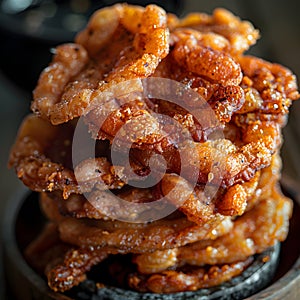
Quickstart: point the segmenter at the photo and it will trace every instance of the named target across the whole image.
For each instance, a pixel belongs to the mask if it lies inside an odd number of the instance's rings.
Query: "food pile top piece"
[[[55,49],[52,62],[41,74],[33,95],[32,109],[34,113],[25,118],[10,156],[10,166],[14,167],[19,178],[32,190],[40,193],[40,204],[49,221],[38,238],[30,244],[26,251],[27,259],[35,269],[47,276],[49,286],[55,291],[63,292],[79,284],[87,278],[92,267],[100,264],[99,272],[113,279],[118,286],[143,292],[168,293],[200,289],[218,285],[241,273],[252,262],[252,256],[286,238],[292,209],[292,202],[282,194],[278,184],[281,166],[279,151],[282,142],[281,129],[286,124],[289,107],[299,96],[295,76],[286,68],[243,53],[258,40],[259,32],[248,22],[242,20],[223,9],[216,9],[212,15],[193,13],[181,19],[152,4],[146,7],[118,4],[95,12],[85,29],[77,35],[75,42],[59,46]],[[86,142],[76,148],[73,143],[79,127],[87,132]],[[93,158],[87,148],[90,141],[93,146]]]

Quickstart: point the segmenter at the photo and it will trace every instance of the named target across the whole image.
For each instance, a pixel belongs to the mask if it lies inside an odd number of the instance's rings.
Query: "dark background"
[[[99,7],[109,5],[117,1],[98,1],[78,0],[68,1],[34,0],[30,2],[37,5],[31,9],[23,11],[21,7],[29,1],[22,0],[0,0],[0,135],[1,139],[0,154],[0,217],[4,210],[5,204],[22,185],[12,170],[7,170],[6,164],[10,147],[14,140],[19,125],[24,115],[28,113],[31,99],[31,92],[35,85],[40,72],[49,62],[51,58],[50,49],[60,43],[71,41],[74,35],[85,23],[92,11]],[[243,19],[249,20],[260,30],[261,38],[258,42],[249,52],[272,61],[278,62],[290,68],[300,77],[300,18],[299,14],[300,2],[296,0],[277,1],[271,0],[239,0],[233,1],[209,0],[190,0],[178,1],[126,1],[130,3],[141,4],[156,3],[180,16],[184,16],[190,11],[200,11],[210,13],[217,7],[224,7],[232,11]],[[293,106],[288,126],[284,129],[285,144],[282,151],[284,162],[284,172],[299,181],[300,173],[298,165],[300,144],[300,103]],[[0,299],[4,298],[3,289],[0,285]],[[4,280],[0,271],[0,284]]]

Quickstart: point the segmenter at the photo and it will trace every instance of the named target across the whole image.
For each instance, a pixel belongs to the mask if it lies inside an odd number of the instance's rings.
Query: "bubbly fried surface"
[[[285,239],[287,235],[288,221],[291,215],[292,207],[291,201],[274,191],[274,196],[266,200],[262,200],[252,209],[234,221],[233,229],[228,233],[219,237],[214,240],[204,240],[178,248],[172,249],[171,256],[169,250],[159,251],[149,254],[144,254],[140,255],[135,258],[135,263],[137,263],[139,272],[147,274],[152,273],[156,273],[168,268],[176,266],[179,267],[185,264],[199,266],[232,263],[243,261],[256,253],[260,253],[269,247],[275,245],[277,242]]]
[[[95,185],[98,189],[121,188],[126,182],[126,178],[119,169],[119,173],[116,168],[112,168],[110,163],[105,156],[94,159],[87,159],[83,161],[75,167],[77,175],[76,177],[72,166],[71,155],[72,137],[74,129],[72,124],[67,123],[60,126],[53,126],[46,121],[34,115],[29,115],[23,122],[18,134],[17,140],[11,151],[9,165],[15,169],[18,176],[31,190],[39,192],[59,190],[63,192],[64,198],[68,198],[71,193],[81,193],[90,191]]]
[[[208,223],[203,226],[198,225],[189,221],[184,217],[180,216],[173,220],[165,219],[153,222],[149,224],[133,224],[125,225],[118,221],[109,221],[101,222],[100,220],[96,222],[81,220],[77,220],[73,218],[68,218],[59,223],[60,238],[65,242],[82,247],[102,247],[107,246],[117,248],[121,251],[140,252],[150,252],[155,250],[172,248],[194,242],[212,236],[218,235],[218,231],[223,232],[222,227],[231,227],[231,222],[225,217],[212,223]]]
[[[86,279],[86,272],[90,270],[92,266],[104,260],[108,256],[110,252],[103,249],[96,251],[91,250],[87,249],[82,249],[72,249],[67,252],[64,258],[63,264],[59,264],[53,268],[49,270],[46,269],[46,272],[48,280],[48,284],[52,290],[62,292],[68,290],[72,287],[77,285]]]
[[[216,286],[242,273],[245,269],[250,264],[252,259],[248,258],[247,260],[235,263],[222,265],[215,265],[207,269],[200,267],[185,271],[177,271],[169,270],[159,273],[147,276],[141,274],[131,275],[129,279],[129,283],[130,287],[142,292],[165,293],[173,293],[185,291],[194,291],[203,288],[207,288]]]
[[[50,69],[46,69],[43,73],[34,92],[33,110],[38,111],[41,116],[48,119],[54,124],[60,124],[87,113],[88,104],[96,98],[98,94],[123,81],[136,78],[148,77],[153,73],[161,60],[169,53],[169,31],[165,11],[154,5],[150,5],[145,8],[136,8],[126,5],[117,5],[98,12],[92,17],[86,29],[79,34],[76,40],[79,45],[78,48],[67,47],[58,49]],[[52,83],[59,87],[57,91],[48,96],[48,90],[49,76]],[[95,73],[97,82],[95,87],[86,81]],[[87,56],[92,60],[96,59],[101,65],[87,64]],[[112,22],[105,34],[102,33],[105,22]],[[85,75],[82,79],[78,73],[82,69]],[[93,69],[105,68],[100,74]],[[82,61],[73,58],[79,54]],[[88,51],[79,51],[85,46]],[[71,72],[66,66],[71,63]],[[48,110],[49,105],[53,106],[52,111]],[[115,43],[106,43],[112,39]],[[72,82],[76,84],[76,88],[72,87]]]

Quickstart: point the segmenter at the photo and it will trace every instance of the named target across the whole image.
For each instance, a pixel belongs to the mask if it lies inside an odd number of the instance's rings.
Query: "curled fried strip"
[[[67,201],[65,201],[60,193],[42,193],[41,198],[41,205],[48,218],[57,222],[63,220],[62,216],[69,216],[77,218],[101,219],[108,220],[114,219],[121,220],[126,220],[134,222],[138,220],[145,213],[152,215],[153,220],[157,211],[150,205],[136,206],[133,208],[131,204],[136,204],[141,203],[145,204],[154,201],[151,189],[143,189],[133,188],[126,191],[121,191],[115,195],[113,193],[97,190],[86,196],[74,194],[69,197]],[[119,202],[119,198],[125,201]]]
[[[92,15],[85,29],[80,32],[76,37],[76,42],[84,47],[88,52],[91,57],[95,57],[103,47],[108,44],[114,34],[117,30],[120,24],[121,16],[120,12],[122,8],[121,5],[115,5],[113,6],[104,8],[97,11]]]
[[[91,55],[97,55],[96,59],[100,61],[105,60],[104,64],[100,63],[104,70],[100,75],[98,81],[93,85],[89,85],[84,76],[80,81],[84,81],[81,87],[74,76],[78,73],[70,73],[70,75],[61,74],[57,77],[52,77],[51,83],[60,86],[59,93],[55,93],[50,100],[52,107],[50,112],[44,105],[44,100],[47,95],[47,87],[50,83],[50,79],[46,76],[42,76],[39,81],[32,106],[36,112],[37,111],[44,117],[49,119],[53,124],[60,124],[87,113],[92,109],[89,105],[97,99],[99,95],[111,87],[121,82],[132,79],[139,78],[143,78],[152,75],[160,62],[169,53],[169,31],[167,27],[167,23],[166,14],[164,10],[154,5],[148,5],[141,13],[141,8],[129,7],[125,5],[118,5],[111,8],[107,8],[95,14],[89,25],[78,37],[78,42],[86,46]],[[129,34],[123,31],[125,38],[121,37],[121,47],[118,38],[114,43],[110,43],[108,49],[99,52],[111,36],[118,35],[122,28],[128,30],[135,30]],[[101,32],[107,27],[105,21],[112,16],[114,25],[104,34]],[[131,23],[127,20],[123,20],[129,15],[133,18],[135,9],[140,21]],[[95,42],[88,35],[93,34],[95,29],[95,35],[100,37],[99,41]],[[71,85],[79,86],[79,89],[66,89],[67,82]],[[87,70],[88,76],[91,66],[88,66]],[[92,63],[92,72],[95,67]],[[110,49],[113,54],[109,53]],[[63,91],[67,91],[66,95]],[[40,101],[41,105],[37,105]],[[107,61],[107,54],[109,58]]]
[[[223,215],[236,216],[240,216],[244,213],[246,209],[249,209],[249,202],[253,198],[255,198],[255,194],[261,177],[261,171],[257,171],[254,176],[248,181],[241,184],[236,184],[228,188],[224,194],[223,197],[219,197],[216,201],[216,209],[219,213]],[[254,203],[254,200],[251,201]]]
[[[246,106],[245,92],[241,86],[232,84],[225,86],[217,82],[213,82],[210,80],[196,74],[188,71],[175,61],[175,59],[169,55],[158,67],[154,75],[152,76],[167,78],[177,81],[190,88],[200,95],[197,97],[182,97],[181,101],[187,109],[188,113],[192,114],[195,120],[199,123],[203,133],[200,136],[206,137],[220,125],[229,122],[234,114],[235,113],[240,111],[242,107]],[[178,105],[176,108],[171,102],[169,107],[164,108],[164,103],[161,101],[157,101],[159,111],[171,116],[177,113],[182,113],[183,109]],[[208,108],[203,105],[206,101],[209,105],[212,111],[208,111]],[[195,141],[205,140],[204,138],[198,139],[193,137]],[[210,118],[209,122],[203,120],[204,117]],[[249,101],[249,96],[247,100]]]
[[[218,285],[226,281],[227,281],[243,272],[251,263],[252,259],[249,258],[245,261],[239,262],[231,264],[227,264],[219,266],[215,265],[207,269],[203,268],[196,268],[189,271],[179,271],[169,270],[147,276],[139,274],[130,275],[129,282],[130,287],[141,292],[166,293],[173,293],[185,291],[194,291],[203,288],[207,288]]]
[[[223,191],[217,191],[212,195],[202,187],[197,186],[193,189],[187,181],[181,177],[175,174],[166,174],[162,180],[161,185],[161,193],[168,198],[170,202],[177,204],[181,203],[178,209],[187,215],[188,219],[199,224],[210,222],[214,222],[221,217],[219,215],[234,216],[242,215],[246,209],[248,200],[254,195],[260,176],[260,172],[257,172],[253,178],[249,181],[242,184],[236,184]]]
[[[46,274],[48,279],[48,284],[53,290],[63,292],[77,285],[86,279],[86,272],[89,271],[92,266],[97,264],[105,259],[108,255],[120,253],[125,254],[133,251],[129,249],[103,248],[95,248],[90,246],[86,248],[74,248],[69,250],[64,256],[62,262],[58,262],[53,268],[53,264],[49,265],[46,270]],[[218,226],[209,234],[209,238],[215,238],[218,236],[230,231],[232,227],[231,221],[227,220]],[[130,229],[130,225],[126,230]]]
[[[255,120],[249,124],[243,124],[237,129],[242,139],[229,140],[225,138],[200,142],[187,141],[179,144],[175,147],[165,147],[161,155],[164,159],[167,165],[168,173],[183,174],[183,170],[189,170],[188,172],[184,172],[184,178],[193,182],[196,177],[199,184],[204,184],[208,183],[221,185],[223,188],[227,188],[235,184],[242,183],[253,178],[256,172],[270,165],[274,153],[281,142],[280,126],[276,122]],[[137,169],[149,168],[151,158],[156,151],[145,151],[133,150],[130,159],[134,162]],[[157,166],[161,165],[157,159],[157,164],[152,164]]]
[[[45,118],[51,118],[53,111],[53,107],[59,104],[59,100],[68,82],[83,69],[88,62],[88,55],[85,49],[81,45],[73,44],[66,44],[57,47],[55,50],[55,55],[51,64],[41,73],[38,84],[33,93],[34,100],[31,107],[33,111]]]
[[[9,167],[14,167],[18,176],[23,182],[26,185],[34,191],[40,192],[60,190],[63,191],[64,198],[68,198],[71,193],[77,193],[88,192],[94,187],[99,189],[118,188],[122,187],[125,183],[126,178],[122,174],[121,170],[116,167],[112,168],[111,165],[105,157],[97,158],[93,160],[88,159],[80,163],[75,169],[78,176],[76,178],[71,166],[70,158],[65,154],[70,151],[73,128],[72,124],[67,124],[59,126],[54,126],[42,119],[34,115],[30,115],[25,118],[19,131],[17,139],[11,151],[9,162]],[[52,147],[56,142],[56,151],[59,147],[63,147],[61,151],[52,153]]]
[[[288,231],[288,221],[291,215],[292,207],[291,201],[285,197],[275,194],[272,198],[262,201],[250,211],[235,221],[233,230],[228,234],[221,237],[212,242],[202,241],[186,247],[181,248],[178,260],[185,263],[198,265],[203,264],[212,264],[229,263],[242,260],[256,253],[260,253],[277,242],[285,239]]]
[[[249,200],[248,198],[247,207],[247,211],[252,209],[260,199],[266,199],[271,198],[275,187],[276,189],[281,176],[282,161],[279,153],[275,153],[272,157],[272,159],[271,163],[269,167],[265,168],[261,171],[261,175],[258,182],[256,190],[252,197],[251,196]]]
[[[118,66],[107,76],[106,81],[110,83],[110,86],[126,79],[133,79],[139,77],[147,77],[154,72],[159,62],[167,55],[169,51],[168,38],[169,34],[166,22],[166,13],[160,8],[154,5],[148,5],[141,16],[141,19],[137,26],[137,30],[134,37],[133,44],[135,49],[140,55],[133,64],[131,55],[127,60],[120,62]]]
[[[281,142],[280,130],[278,125],[273,122],[263,122],[257,121],[244,128],[242,139],[244,145],[237,147],[232,143],[227,140],[221,140],[211,141],[204,143],[196,143],[185,148],[187,155],[191,158],[190,162],[195,162],[195,155],[200,157],[200,164],[192,163],[200,169],[198,182],[206,182],[208,174],[211,172],[215,175],[221,174],[222,180],[222,185],[229,186],[240,182],[247,181],[254,176],[255,172],[270,165],[272,156]]]
[[[180,262],[178,258],[180,254],[180,248],[173,248],[171,249],[161,250],[157,250],[151,253],[139,254],[133,256],[133,262],[137,264],[138,270],[140,273],[145,274],[157,273],[158,272],[163,271],[170,267],[173,267],[179,264]],[[220,237],[229,233],[233,228],[233,222],[227,218],[214,228],[209,235],[206,236],[205,240],[212,241]]]
[[[111,253],[105,249],[98,250],[94,250],[78,248],[69,250],[65,256],[63,263],[59,264],[55,267],[45,271],[48,279],[48,284],[53,291],[58,292],[63,292],[77,285],[86,279],[86,275],[85,273],[91,269],[91,267],[99,263],[105,259]]]
[[[246,50],[255,43],[259,36],[259,32],[255,29],[251,23],[247,21],[243,21],[239,18],[227,10],[222,8],[216,8],[211,16],[203,13],[191,13],[181,20],[177,21],[174,25],[175,28],[192,28],[201,32],[212,32],[222,36],[226,38],[229,42],[231,47],[229,52],[234,55],[240,54]]]
[[[226,86],[220,86],[218,90],[216,90],[212,97],[208,100],[215,112],[217,117],[220,122],[229,122],[233,114],[239,111],[245,102],[245,98],[243,89],[239,86],[230,85]]]
[[[172,202],[178,206],[178,209],[187,215],[188,219],[201,225],[202,224],[213,222],[213,223],[222,218],[221,214],[215,213],[215,204],[207,198],[203,190],[203,189],[196,187],[193,189],[188,181],[179,176],[175,174],[166,174],[163,178],[161,184],[161,193],[171,202]]]
[[[230,47],[230,43],[229,42],[226,38],[221,35],[211,32],[203,32],[190,28],[183,27],[181,28],[177,28],[171,32],[170,38],[170,42],[172,46],[178,42],[178,41],[183,40],[187,42],[189,38],[193,39],[195,43],[196,42],[200,44],[204,47],[213,49],[213,50],[225,52],[229,52]]]
[[[135,253],[140,253],[177,247],[212,236],[218,235],[218,231],[213,231],[217,226],[224,227],[232,226],[227,216],[217,222],[213,223],[208,223],[200,226],[187,220],[186,217],[178,217],[166,218],[147,224],[134,224],[117,221],[104,221],[98,220],[93,222],[85,220],[77,220],[72,218],[68,218],[59,223],[60,238],[64,241],[82,247],[86,247],[90,246],[97,247],[108,247],[117,248],[121,251],[129,251]]]
[[[119,189],[123,187],[127,181],[126,177],[123,173],[123,167],[116,166],[112,166],[106,157],[98,157],[100,158],[87,159],[78,164],[74,169],[74,171],[81,193],[84,193],[92,191],[95,188],[99,190],[114,189]]]
[[[119,144],[119,147],[127,148],[131,146],[146,149],[150,148],[159,149],[163,148],[170,144],[172,140],[171,134],[164,134],[162,122],[159,121],[149,110],[142,101],[136,100],[138,101],[131,101],[123,105],[120,105],[116,103],[106,103],[103,105],[97,105],[98,102],[94,102],[91,106],[93,108],[87,116],[87,123],[91,132],[93,137],[99,139],[109,139],[109,140]],[[175,133],[179,130],[172,129]],[[117,136],[116,140],[113,139]]]
[[[297,87],[297,81],[295,75],[288,69],[279,64],[271,63],[259,58],[245,55],[246,56],[240,56],[238,60],[245,75],[249,77],[252,81],[253,88],[258,90],[263,100],[262,106],[258,107],[262,112],[274,114],[281,113],[287,113],[287,110],[291,103],[291,100],[296,100],[300,97]]]
[[[190,36],[185,39],[182,39],[176,43],[174,49],[171,53],[178,64],[187,70],[203,77],[213,82],[217,82],[225,86],[228,85],[238,85],[242,79],[242,74],[240,65],[236,62],[227,54],[201,45],[201,41],[199,42],[192,36]]]

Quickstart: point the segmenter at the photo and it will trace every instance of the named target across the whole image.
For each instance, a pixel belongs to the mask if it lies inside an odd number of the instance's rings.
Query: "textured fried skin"
[[[205,240],[190,244],[180,248],[172,249],[171,256],[169,250],[159,251],[149,254],[143,254],[136,257],[135,262],[137,263],[139,272],[144,273],[155,273],[164,270],[164,266],[167,267],[181,266],[185,264],[199,266],[221,264],[227,264],[245,260],[252,255],[262,252],[279,241],[283,241],[286,237],[288,232],[288,221],[291,215],[292,207],[291,201],[277,192],[273,190],[273,197],[261,200],[256,206],[235,221],[232,230],[228,233],[221,236],[214,240]]]
[[[65,87],[71,79],[79,73],[85,67],[88,62],[88,54],[83,46],[75,44],[64,44],[66,45],[58,46],[55,50],[55,55],[51,64],[44,70],[40,76],[38,84],[33,93],[33,96],[35,100],[32,104],[32,110],[39,113],[43,117],[52,119],[56,111],[53,107],[59,106],[60,98],[62,96]]]
[[[184,263],[200,265],[210,264],[210,265],[226,263],[230,263],[242,260],[256,253],[260,253],[277,242],[285,239],[288,232],[288,222],[292,209],[292,204],[290,200],[280,195],[274,195],[274,198],[267,199],[262,201],[254,208],[235,221],[233,230],[228,234],[221,237],[212,242],[201,242],[182,248],[178,256],[178,260]]]
[[[84,52],[84,59],[82,64],[79,59],[70,69],[66,67],[72,57],[70,47],[62,46],[58,50],[50,69],[46,69],[40,78],[34,94],[34,100],[32,106],[33,110],[38,111],[43,117],[48,119],[54,124],[60,124],[87,113],[91,109],[87,107],[103,92],[122,81],[150,76],[155,70],[159,62],[169,53],[169,31],[165,11],[154,5],[150,5],[143,9],[130,7],[126,5],[117,5],[98,12],[93,17],[85,30],[79,34],[77,39],[78,49],[84,49],[80,44],[87,47],[88,53]],[[87,76],[93,76],[95,67],[93,63],[86,66],[87,69],[82,71],[87,75],[82,78],[75,76],[86,65],[88,54],[92,57],[96,56],[96,58],[104,69],[96,78],[95,85],[90,85],[86,82]],[[112,26],[103,34],[103,25],[112,16]],[[57,86],[57,91],[49,96],[49,84]],[[115,43],[109,43],[105,50],[101,51],[109,38],[114,39]],[[139,17],[132,23],[127,18]],[[68,89],[73,83],[77,89]],[[110,50],[113,54],[106,57]],[[115,39],[121,33],[121,39]],[[111,68],[105,71],[109,65]],[[53,107],[50,111],[49,106]],[[100,37],[96,42],[97,37]]]
[[[129,283],[130,287],[142,292],[165,293],[174,293],[184,291],[194,291],[203,288],[207,288],[221,284],[223,282],[227,281],[243,272],[243,270],[251,263],[251,257],[245,261],[231,264],[226,264],[222,266],[213,266],[208,269],[202,268],[196,268],[189,271],[177,271],[169,270],[148,276],[144,276],[139,274],[133,275],[129,278]]]
[[[140,211],[136,206],[133,210],[130,205],[141,203],[146,204],[153,201],[153,192],[149,189],[143,189],[133,188],[126,191],[120,191],[116,196],[111,193],[99,190],[97,190],[88,195],[88,200],[85,196],[77,194],[73,194],[65,201],[60,193],[41,193],[41,205],[48,218],[59,223],[61,216],[69,216],[77,218],[102,219],[107,220],[115,219],[120,220],[124,219],[134,221],[145,211],[152,209],[146,205],[140,207]],[[123,202],[117,202],[119,198],[125,201]],[[151,214],[155,217],[155,211]]]
[[[221,266],[214,266],[207,270],[203,268],[198,268],[189,272],[167,271],[146,277],[142,275],[131,275],[129,278],[129,285],[136,290],[143,292],[150,291],[156,293],[168,293],[181,291],[196,290],[202,288],[206,288],[217,285],[238,275],[250,264],[251,258],[245,261]],[[68,251],[62,263],[51,269],[46,271],[49,286],[55,291],[63,292],[78,284],[86,279],[85,273],[94,265],[104,260],[110,254],[114,254],[114,251],[104,249],[98,250],[91,250],[81,248],[77,249],[72,249]]]
[[[242,125],[239,129],[242,140],[233,142],[225,138],[200,142],[187,141],[179,144],[175,147],[166,147],[161,154],[164,158],[167,164],[168,172],[173,173],[180,174],[182,169],[190,171],[185,174],[186,179],[198,178],[197,182],[204,184],[209,181],[209,177],[213,176],[212,183],[217,182],[223,187],[229,187],[235,184],[250,180],[254,176],[257,171],[270,165],[272,156],[281,142],[280,128],[278,124],[269,121],[263,122],[258,120],[246,125]],[[134,162],[139,163],[141,168],[149,168],[149,160],[156,151],[138,151],[134,150],[132,155]],[[159,167],[159,160],[157,164]]]
[[[252,87],[256,89],[260,94],[263,100],[263,105],[258,108],[263,112],[274,114],[283,113],[283,114],[288,112],[287,110],[290,105],[290,101],[298,99],[299,95],[297,88],[297,82],[294,74],[288,69],[279,64],[273,63],[273,64],[262,59],[248,55],[239,57],[239,62],[245,75],[252,80]]]
[[[258,172],[250,181],[242,184],[237,184],[222,192],[219,190],[213,199],[206,195],[204,187],[198,187],[192,188],[187,181],[175,174],[166,174],[162,180],[160,189],[162,194],[168,198],[170,202],[178,205],[178,209],[184,213],[190,221],[201,224],[218,222],[224,215],[231,216],[237,216],[243,214],[247,206],[247,201],[254,195],[258,182],[260,173]]]
[[[104,260],[108,256],[110,252],[104,249],[96,251],[91,250],[87,249],[73,249],[69,250],[65,256],[62,264],[59,264],[55,267],[45,271],[48,279],[48,284],[52,290],[57,291],[63,292],[78,284],[86,279],[86,272],[89,271],[92,266]]]
[[[218,235],[218,225],[221,228],[231,226],[231,223],[228,217],[225,217],[217,223],[207,224],[200,226],[187,220],[186,218],[181,216],[174,219],[165,219],[153,222],[149,224],[131,224],[125,225],[119,221],[106,221],[88,222],[84,220],[77,220],[73,218],[68,218],[59,223],[60,238],[65,242],[76,245],[80,247],[86,247],[90,246],[97,247],[111,247],[119,249],[121,251],[140,253],[177,247],[193,242],[213,236]]]
[[[209,47],[204,47],[193,36],[185,39],[180,39],[180,41],[176,43],[172,54],[176,62],[187,70],[208,79],[213,82],[217,82],[225,86],[228,85],[238,85],[242,79],[242,74],[240,65],[233,60],[229,55],[217,50],[213,50]]]
[[[71,288],[86,279],[85,273],[90,270],[92,266],[97,264],[103,260],[109,255],[119,253],[124,254],[134,252],[145,251],[137,245],[133,249],[120,246],[116,248],[110,243],[109,247],[93,247],[90,245],[87,247],[84,246],[79,248],[70,249],[58,262],[54,262],[48,265],[46,269],[46,273],[49,285],[53,290],[62,292]],[[214,239],[229,232],[232,228],[232,222],[228,219],[226,219],[210,231],[208,229],[206,236],[209,239]],[[150,232],[149,234],[146,229],[146,233],[150,239],[152,234],[153,238],[162,233],[160,230],[161,228],[164,232],[168,227],[170,230],[171,226],[163,227],[157,226],[152,229],[147,227]],[[103,231],[104,234],[109,236],[110,239],[115,237],[108,232],[110,231],[109,226],[119,228],[117,227],[123,228],[122,224],[114,223],[116,224],[106,224],[106,231]],[[140,228],[135,228],[135,235],[143,234],[143,230]],[[129,232],[127,235],[128,238],[131,230],[135,227],[129,225],[127,229]],[[153,247],[160,247],[159,242],[155,241]],[[185,234],[182,231],[176,238],[181,238],[180,234]],[[49,207],[46,215],[50,216]],[[51,214],[53,217],[53,206],[51,209]],[[190,240],[190,235],[185,237]],[[126,238],[126,235],[123,234],[123,238]],[[149,252],[149,247],[145,250]],[[203,233],[205,230],[203,227],[202,229]],[[144,236],[142,237],[146,239],[148,237]],[[192,234],[193,230],[188,233]],[[169,252],[174,251],[170,249]],[[131,238],[135,239],[133,236]]]
[[[220,226],[218,235],[222,237],[212,236],[207,236],[209,240],[200,242],[183,247],[162,251],[157,251],[152,254],[147,253],[139,256],[135,262],[140,264],[139,271],[142,273],[156,273],[179,262],[181,264],[201,265],[206,263],[213,264],[227,264],[245,259],[251,254],[262,251],[267,247],[279,240],[284,239],[287,232],[287,220],[290,213],[290,203],[286,198],[280,197],[277,199],[272,199],[259,203],[256,207],[236,221],[233,230],[231,230],[231,224]],[[173,282],[177,276],[182,279],[181,273],[177,271],[166,271],[163,275],[157,274],[145,283],[142,275],[130,278],[131,285],[139,278],[138,282],[144,282],[143,287],[135,287],[139,290],[143,291],[143,289],[150,290],[157,292],[150,282],[156,278],[154,282],[163,276],[164,279],[168,272],[167,278],[174,278],[167,280],[168,284],[162,284],[163,289],[159,292],[166,292],[167,286],[173,286],[169,281]],[[71,283],[72,286],[77,284],[85,278],[78,275],[84,273],[90,268],[90,264],[85,264],[86,268],[82,268],[76,276],[73,272]],[[207,276],[205,282],[199,281],[199,287],[214,285],[218,280],[214,276],[211,284]],[[227,267],[222,267],[220,276],[224,279],[228,273],[237,275],[239,272],[228,271]],[[51,271],[48,275],[49,280],[53,280],[57,275],[56,271],[61,270],[62,266],[60,266]],[[56,287],[56,283],[51,283],[55,289],[61,290],[65,290],[63,278],[58,287]],[[205,269],[199,269],[196,274],[205,274]],[[269,222],[276,225],[271,232]],[[91,264],[98,263],[98,255],[94,254],[97,258]],[[125,248],[122,252],[133,251]],[[266,231],[268,233],[271,238],[266,238]],[[195,272],[193,276],[187,273],[196,280]],[[77,260],[76,254],[72,259]],[[250,238],[255,241],[250,243]],[[67,255],[66,262],[69,259]],[[260,230],[264,231],[263,235]],[[231,233],[227,233],[230,229]],[[215,241],[210,240],[216,238]],[[238,247],[239,251],[235,251]],[[220,255],[216,255],[217,251]],[[265,238],[261,239],[262,235]],[[182,285],[177,285],[178,288]],[[218,250],[212,251],[216,248]]]
[[[70,149],[73,130],[73,126],[69,124],[65,124],[57,127],[53,126],[46,121],[34,115],[29,115],[23,122],[16,141],[11,151],[9,162],[10,167],[14,167],[19,178],[31,189],[38,192],[61,190],[64,194],[64,198],[68,198],[71,193],[80,193],[90,191],[95,185],[98,189],[117,188],[123,187],[125,178],[122,172],[118,172],[116,167],[112,168],[106,157],[94,159],[88,159],[80,163],[75,169],[77,174],[76,177],[71,167],[70,157],[66,156]],[[54,152],[52,146],[56,143],[56,150],[61,147],[61,151]],[[60,135],[60,141],[57,139]]]
[[[104,8],[95,12],[91,17],[88,23],[86,28],[76,35],[76,42],[84,47],[88,52],[91,57],[97,57],[97,55],[111,40],[117,30],[121,20],[122,5],[116,5],[115,6]]]
[[[249,46],[253,45],[259,37],[259,32],[253,26],[250,22],[245,21],[241,21],[241,19],[234,15],[230,12],[222,8],[218,8],[214,10],[212,15],[210,16],[204,13],[189,13],[186,17],[182,19],[177,21],[174,25],[175,28],[192,28],[203,33],[210,32],[223,36],[229,42],[230,46],[229,50],[231,54],[236,55],[243,53],[246,50],[248,50]]]

